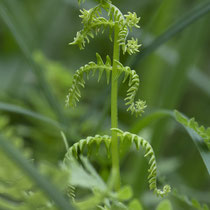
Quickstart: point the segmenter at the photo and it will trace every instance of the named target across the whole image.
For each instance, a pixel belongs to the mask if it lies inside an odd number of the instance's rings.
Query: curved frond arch
[[[104,71],[106,72],[107,84],[109,84],[111,69],[112,71],[111,61],[110,57],[107,55],[106,59],[106,63],[104,63],[100,55],[97,53],[96,55],[97,59],[97,63],[93,62],[90,62],[84,66],[80,67],[80,69],[78,69],[74,75],[73,79],[73,83],[70,89],[69,88],[69,93],[67,96],[66,101],[66,105],[68,106],[75,107],[81,96],[80,90],[80,86],[84,88],[85,84],[84,75],[86,72],[87,78],[88,78],[91,71],[93,76],[97,70],[99,71],[98,80],[99,82],[101,78]]]
[[[73,157],[76,158],[78,158],[78,152],[83,152],[86,146],[89,150],[91,146],[95,144],[98,148],[104,141],[104,143],[106,147],[108,153],[111,145],[111,137],[107,135],[102,136],[98,135],[96,135],[93,137],[89,136],[85,139],[83,139],[77,142],[71,146],[65,156],[64,161],[65,163],[65,160],[70,159]]]
[[[122,130],[115,128],[111,130],[115,130],[120,138],[120,142],[121,144],[126,141],[128,141],[131,143],[135,143],[137,150],[139,150],[141,146],[144,150],[145,148],[145,153],[144,157],[149,157],[149,162],[148,160],[149,167],[148,171],[149,173],[148,178],[149,186],[150,190],[153,190],[156,195],[159,196],[164,196],[168,194],[171,190],[171,188],[169,185],[165,185],[162,190],[157,188],[157,165],[155,155],[152,147],[149,143],[149,142],[144,139],[143,138],[129,132],[123,132]]]

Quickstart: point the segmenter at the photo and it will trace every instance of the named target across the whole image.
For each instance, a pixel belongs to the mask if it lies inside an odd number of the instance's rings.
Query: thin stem
[[[118,41],[119,32],[119,28],[116,24],[115,29],[114,41],[113,58],[113,67],[112,72],[111,101],[111,127],[113,128],[117,128],[118,126],[118,107],[117,103],[118,95],[118,90],[117,71],[117,62],[115,61],[119,61],[120,53],[120,47]],[[120,176],[119,163],[118,140],[117,133],[116,131],[112,131],[112,149],[111,147],[112,153],[112,175],[114,179],[114,184],[115,190],[118,190],[120,187]]]

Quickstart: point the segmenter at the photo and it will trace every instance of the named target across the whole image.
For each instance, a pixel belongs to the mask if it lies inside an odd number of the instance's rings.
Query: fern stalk
[[[117,74],[118,76],[117,67],[118,63],[116,62],[119,62],[120,52],[120,48],[118,40],[119,40],[119,29],[118,25],[115,25],[114,34],[115,32],[114,39],[113,59],[112,79],[111,88],[111,127],[113,128],[117,128],[118,126],[118,107],[117,103],[118,97],[118,85]],[[118,141],[117,132],[113,130],[112,131],[112,142],[111,146],[112,158],[112,174],[115,181],[115,188],[117,191],[120,187],[120,177],[119,162],[118,145]]]

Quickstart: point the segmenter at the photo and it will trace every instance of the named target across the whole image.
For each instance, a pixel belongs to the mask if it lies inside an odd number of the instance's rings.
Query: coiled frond
[[[92,146],[95,144],[98,148],[100,146],[103,141],[106,147],[108,153],[110,148],[111,142],[111,137],[107,135],[102,136],[98,135],[96,135],[93,137],[90,136],[85,139],[83,139],[76,143],[71,147],[69,149],[65,156],[64,161],[72,158],[73,157],[78,158],[79,151],[80,152],[82,153],[84,150],[86,146],[89,151],[91,147]]]
[[[97,63],[93,62],[90,62],[84,66],[80,67],[81,68],[77,70],[73,78],[73,83],[70,89],[66,99],[66,103],[67,107],[69,104],[71,107],[75,107],[81,96],[80,90],[80,86],[84,88],[85,82],[84,77],[83,79],[85,72],[88,78],[91,71],[92,71],[92,73],[93,77],[97,69],[98,70],[99,70],[98,80],[99,82],[101,78],[104,71],[106,71],[107,84],[109,84],[110,77],[110,73],[112,69],[111,62],[111,60],[109,56],[107,56],[106,61],[106,63],[104,63],[100,55],[97,53],[96,55],[97,59]]]
[[[84,24],[84,28],[77,33],[74,41],[69,44],[72,45],[78,45],[80,49],[84,49],[86,43],[90,41],[89,39],[94,37],[101,29],[103,33],[108,26],[110,30],[109,33],[109,37],[112,42],[112,34],[114,26],[117,26],[119,29],[119,35],[118,42],[122,48],[123,53],[129,53],[130,55],[140,51],[137,49],[142,45],[138,45],[138,41],[132,38],[133,39],[126,41],[129,33],[129,28],[132,30],[133,27],[139,28],[138,23],[140,19],[137,16],[135,12],[133,13],[129,12],[127,15],[123,15],[121,11],[114,5],[110,1],[106,0],[98,0],[99,4],[95,7],[89,10],[80,10],[81,13],[80,18],[82,18],[82,23]],[[109,18],[108,20],[105,18],[100,16],[102,7],[105,11],[106,10]],[[81,3],[81,0],[78,2]]]
[[[140,20],[140,16],[139,19],[134,11],[134,13],[128,12],[128,15],[124,15],[126,18],[126,23],[131,30],[132,30],[132,27],[140,28],[140,26],[138,24]]]
[[[138,45],[138,41],[136,38],[136,41],[133,37],[132,39],[127,41],[126,49],[125,49],[128,54],[131,55],[135,53],[139,52],[139,49],[141,45],[142,44]]]
[[[149,157],[149,163],[148,161],[149,167],[148,173],[149,172],[148,178],[149,186],[150,190],[153,190],[156,195],[159,196],[163,196],[168,194],[171,190],[170,186],[169,185],[165,185],[163,188],[163,190],[157,188],[157,165],[154,152],[152,147],[149,143],[149,142],[144,139],[143,138],[131,133],[127,132],[123,132],[122,130],[115,128],[111,129],[115,131],[116,131],[120,139],[121,144],[126,141],[128,141],[131,143],[135,143],[137,149],[140,149],[140,145],[146,151],[144,157]]]
[[[93,8],[89,10],[84,10],[86,9],[80,10],[81,13],[80,18],[82,18],[82,23],[84,24],[84,28],[78,32],[77,31],[76,37],[75,37],[73,42],[69,43],[71,45],[78,45],[80,49],[84,49],[86,42],[88,42],[88,44],[90,40],[88,39],[93,38],[94,38],[94,35],[97,35],[100,30],[102,30],[102,34],[109,25],[110,29],[110,30],[114,27],[115,23],[114,24],[113,20],[108,20],[103,17],[100,17],[101,11],[101,10],[103,7],[102,3],[100,3],[100,4]]]
[[[140,81],[139,78],[138,74],[134,71],[136,70],[131,70],[130,67],[126,66],[124,67],[121,63],[117,61],[118,65],[118,69],[119,75],[123,72],[124,72],[124,76],[123,83],[128,79],[129,79],[129,84],[128,82],[129,87],[126,98],[125,97],[126,105],[128,105],[129,106],[127,110],[127,111],[131,111],[132,114],[136,113],[136,116],[142,116],[140,115],[144,112],[144,108],[146,108],[146,102],[139,99],[138,101],[135,101],[135,97],[137,93]]]

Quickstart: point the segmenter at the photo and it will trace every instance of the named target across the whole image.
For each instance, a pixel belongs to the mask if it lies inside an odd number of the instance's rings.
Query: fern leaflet
[[[124,67],[121,63],[117,61],[118,65],[118,72],[119,72],[118,76],[123,72],[124,72],[124,76],[123,83],[128,79],[129,79],[129,84],[128,82],[129,88],[127,92],[127,97],[125,98],[126,104],[127,105],[129,105],[127,111],[131,111],[132,114],[135,113],[137,117],[138,116],[142,116],[140,115],[144,112],[144,108],[146,108],[146,102],[139,99],[140,100],[135,101],[135,97],[137,93],[140,81],[139,78],[138,74],[134,71],[136,70],[131,70],[130,67],[126,66]]]
[[[71,88],[70,89],[66,99],[66,105],[70,105],[71,107],[75,107],[81,96],[80,90],[80,86],[84,88],[85,82],[85,81],[83,78],[84,74],[86,73],[88,79],[91,71],[92,71],[92,73],[93,77],[97,69],[98,70],[99,70],[98,80],[99,82],[101,78],[104,71],[106,71],[107,84],[109,84],[110,77],[110,73],[112,69],[111,62],[111,60],[109,56],[107,56],[105,65],[100,55],[98,54],[96,54],[97,59],[97,63],[93,62],[90,62],[84,66],[80,67],[81,68],[77,70],[73,78],[73,83]]]
[[[149,142],[144,139],[143,138],[131,133],[127,132],[123,132],[122,130],[115,128],[116,129],[111,129],[117,132],[119,137],[120,137],[120,142],[122,143],[126,141],[128,141],[132,143],[135,143],[137,149],[141,148],[140,147],[140,146],[145,149],[146,153],[144,156],[145,157],[149,156],[150,158],[148,163],[150,168],[149,167],[148,173],[149,171],[148,179],[150,190],[153,190],[156,195],[159,196],[164,196],[168,194],[171,190],[171,189],[169,185],[165,185],[163,188],[163,190],[158,189],[157,186],[157,165],[155,155],[152,147],[149,143]]]

